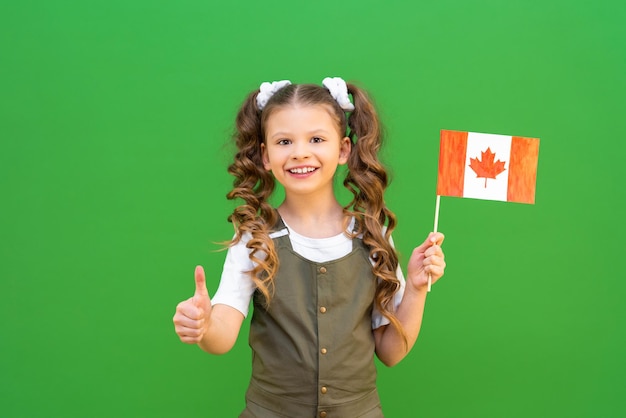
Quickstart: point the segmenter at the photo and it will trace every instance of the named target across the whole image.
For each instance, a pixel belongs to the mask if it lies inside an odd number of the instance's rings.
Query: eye
[[[278,146],[279,145],[287,145],[291,143],[291,140],[287,139],[281,139],[276,142]]]
[[[313,137],[312,139],[311,137],[311,142],[314,143],[320,143],[324,141],[324,139],[320,137]]]

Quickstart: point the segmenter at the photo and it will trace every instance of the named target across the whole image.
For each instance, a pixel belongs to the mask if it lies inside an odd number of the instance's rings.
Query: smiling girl
[[[286,81],[263,84],[246,98],[237,116],[236,155],[228,170],[236,179],[228,198],[242,200],[229,219],[237,229],[229,248],[218,290],[211,301],[207,290],[204,271],[199,265],[195,272],[196,290],[194,296],[178,304],[173,320],[181,342],[199,345],[206,353],[221,354],[232,349],[252,299],[253,305],[249,342],[253,352],[251,381],[246,396],[246,408],[239,417],[343,417],[383,417],[376,385],[375,355],[387,366],[395,365],[411,351],[421,327],[429,274],[434,284],[444,273],[443,234],[433,232],[411,253],[405,281],[391,237],[397,219],[384,203],[384,192],[388,185],[387,173],[377,156],[382,140],[377,113],[365,91],[338,78],[326,78],[321,86],[305,84],[296,85]],[[339,164],[349,166],[343,184],[353,194],[351,202],[343,207],[335,196],[332,182]],[[276,209],[268,202],[277,181],[285,188],[285,199]]]

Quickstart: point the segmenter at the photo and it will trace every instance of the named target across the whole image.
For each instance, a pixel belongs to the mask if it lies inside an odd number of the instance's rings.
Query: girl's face
[[[333,177],[339,164],[346,164],[351,147],[350,139],[339,133],[337,123],[325,105],[296,105],[282,107],[274,110],[267,120],[265,128],[265,142],[262,146],[264,168],[272,172],[277,181],[283,185],[287,194],[309,194],[322,191],[332,191]]]

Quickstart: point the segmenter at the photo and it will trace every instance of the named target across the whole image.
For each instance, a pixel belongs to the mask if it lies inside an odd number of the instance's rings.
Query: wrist
[[[415,297],[422,297],[426,295],[427,293],[427,286],[428,288],[427,282],[423,284],[417,285],[413,284],[412,281],[407,281],[404,293],[407,295]]]

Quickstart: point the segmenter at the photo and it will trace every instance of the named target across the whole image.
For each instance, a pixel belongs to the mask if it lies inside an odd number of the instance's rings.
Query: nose
[[[305,141],[295,141],[292,150],[291,158],[295,160],[300,160],[308,158],[310,156],[310,152],[309,143]]]

